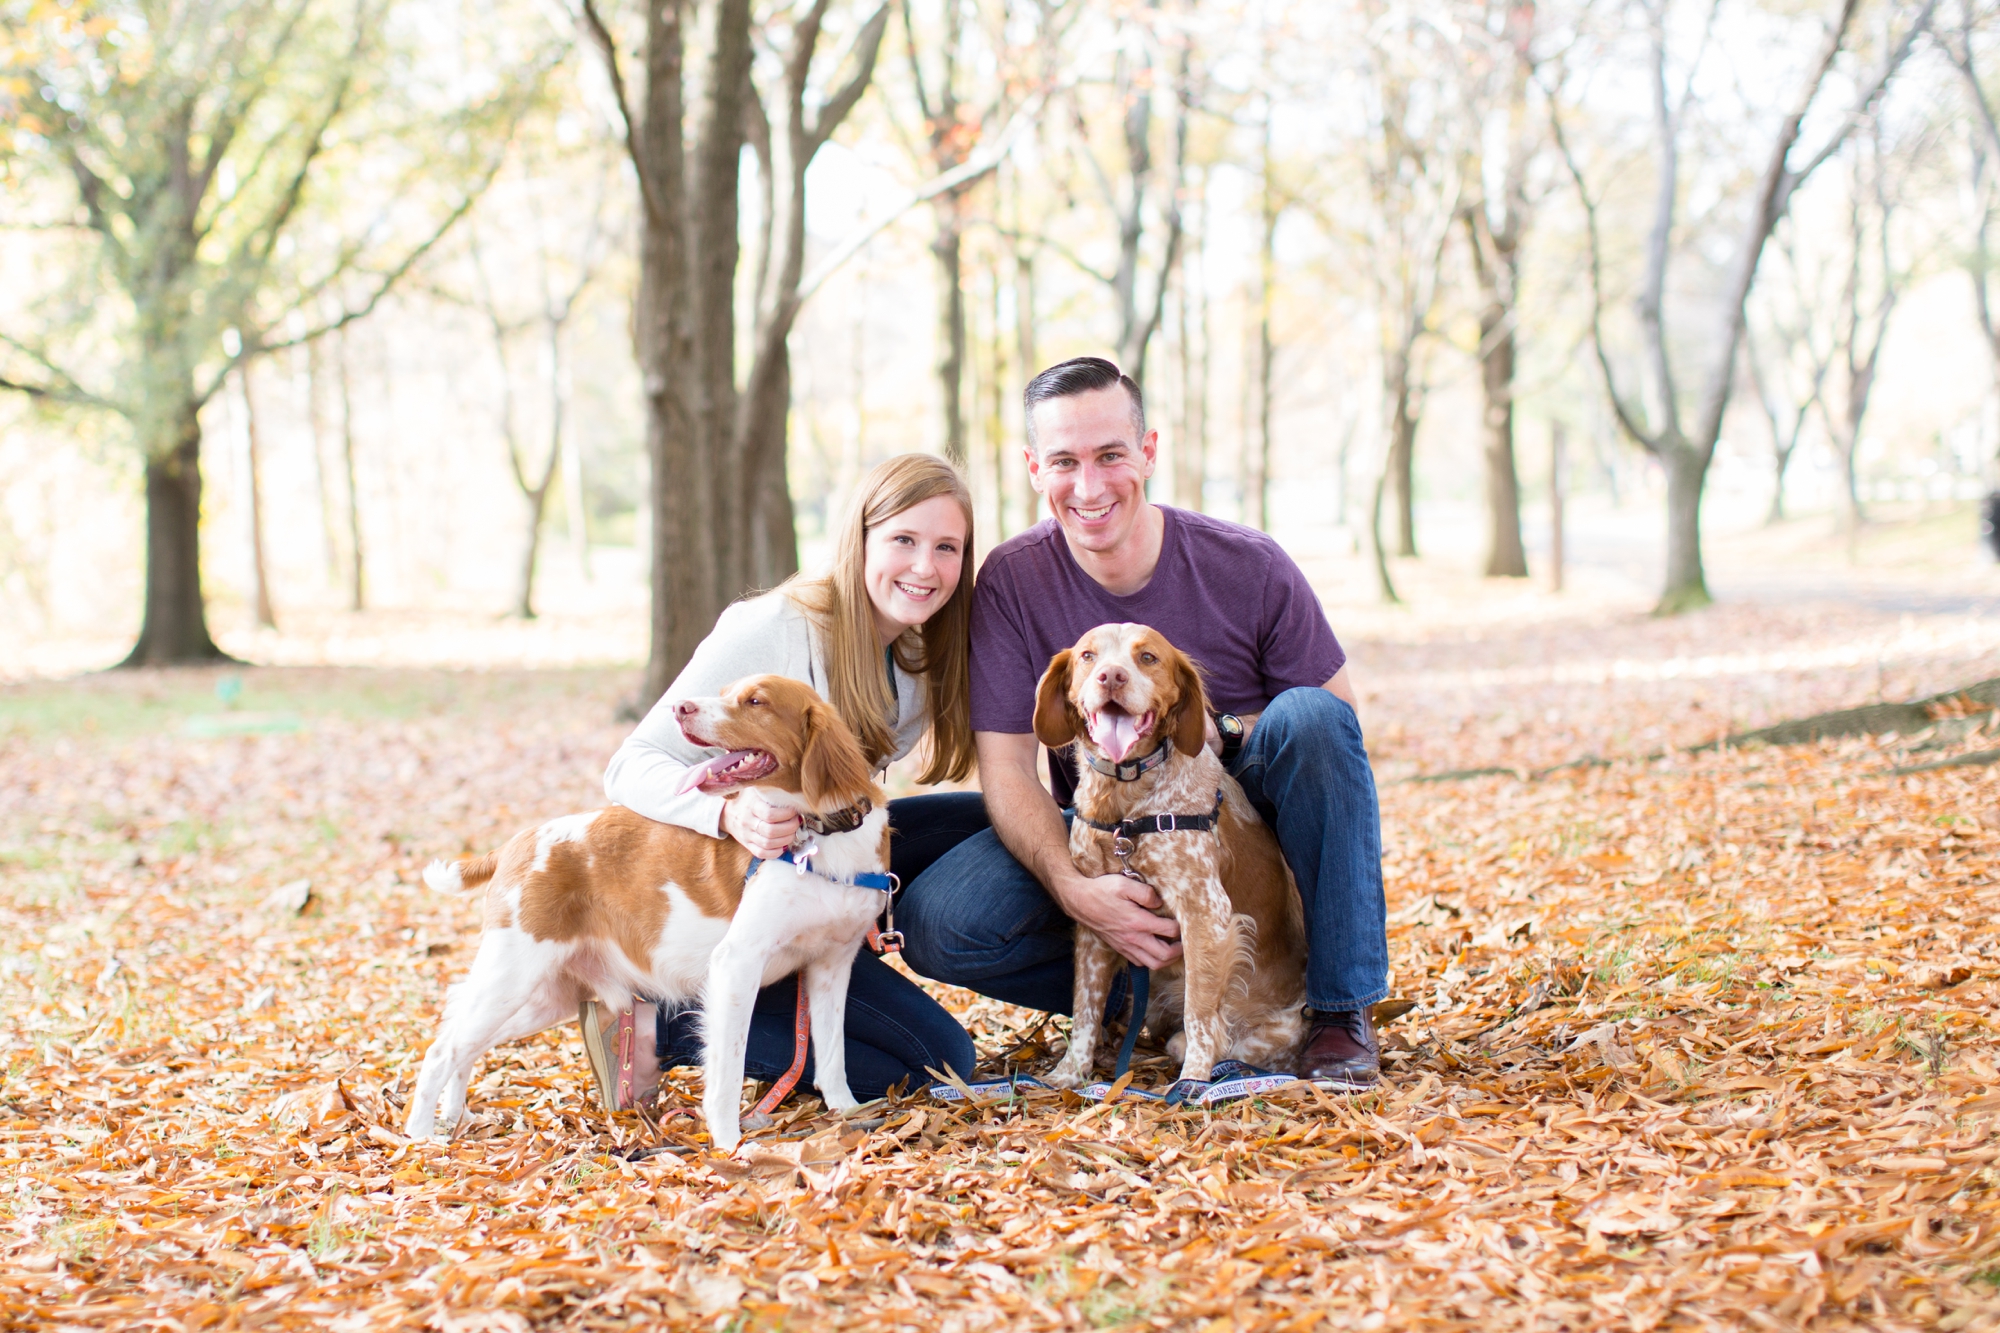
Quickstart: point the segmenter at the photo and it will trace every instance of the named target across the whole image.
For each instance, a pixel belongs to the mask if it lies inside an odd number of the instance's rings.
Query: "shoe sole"
[[[1314,1087],[1330,1091],[1361,1091],[1373,1088],[1381,1081],[1381,1074],[1377,1071],[1327,1075],[1307,1079]]]

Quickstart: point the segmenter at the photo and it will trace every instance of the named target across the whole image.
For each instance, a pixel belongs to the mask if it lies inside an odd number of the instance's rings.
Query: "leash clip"
[[[1118,859],[1120,866],[1120,874],[1143,884],[1148,882],[1130,864],[1130,858],[1136,850],[1135,838],[1121,831],[1115,835],[1112,841],[1112,852]]]
[[[895,928],[892,895],[885,909],[886,930],[878,931],[871,922],[868,933],[870,947],[877,953],[883,955],[902,952],[905,942],[903,934]]]

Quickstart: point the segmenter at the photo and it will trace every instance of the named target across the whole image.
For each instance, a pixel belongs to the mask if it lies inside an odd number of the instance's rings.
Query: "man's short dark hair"
[[[1146,430],[1142,392],[1137,383],[1112,362],[1103,358],[1087,356],[1070,359],[1045,369],[1028,382],[1024,394],[1024,412],[1028,442],[1031,448],[1036,447],[1034,413],[1040,402],[1099,390],[1115,385],[1122,386],[1130,396],[1136,444],[1143,439]]]

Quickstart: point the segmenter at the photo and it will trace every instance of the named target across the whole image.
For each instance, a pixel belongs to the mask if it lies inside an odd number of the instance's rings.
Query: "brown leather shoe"
[[[1309,1012],[1311,1026],[1300,1062],[1301,1077],[1356,1089],[1370,1087],[1378,1081],[1380,1074],[1379,1045],[1370,1012],[1366,1009],[1333,1013]]]

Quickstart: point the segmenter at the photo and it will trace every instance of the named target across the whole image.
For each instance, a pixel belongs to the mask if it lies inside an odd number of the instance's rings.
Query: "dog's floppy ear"
[[[814,811],[825,812],[848,806],[868,795],[872,786],[870,767],[853,735],[831,706],[822,701],[813,701],[804,714],[805,742],[800,762],[801,793]]]
[[[1069,699],[1073,650],[1065,649],[1052,659],[1039,684],[1033,722],[1034,733],[1040,742],[1051,749],[1059,749],[1073,741],[1081,723]]]
[[[1208,708],[1203,682],[1199,670],[1186,655],[1177,650],[1172,650],[1173,676],[1179,696],[1173,742],[1183,754],[1192,757],[1198,755],[1205,745]]]

